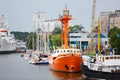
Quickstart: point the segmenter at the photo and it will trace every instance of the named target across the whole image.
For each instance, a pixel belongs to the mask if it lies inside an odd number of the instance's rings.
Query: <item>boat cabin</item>
[[[120,65],[120,55],[102,55],[98,57],[98,62],[100,62],[104,64],[105,65]]]
[[[60,55],[70,54],[74,54],[75,53],[80,55],[81,54],[79,49],[58,49],[53,51],[53,55],[57,56]]]

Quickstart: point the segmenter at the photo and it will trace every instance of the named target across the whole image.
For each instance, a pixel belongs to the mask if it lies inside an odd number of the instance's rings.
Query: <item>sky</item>
[[[70,14],[71,14],[73,18],[75,18],[74,20],[70,21],[70,24],[68,25],[75,25],[77,24],[82,25],[84,26],[86,31],[90,31],[91,30],[91,26],[92,8],[92,0],[0,0],[0,15],[3,14],[6,16],[9,25],[9,29],[12,31],[16,31],[29,32],[33,31],[33,18],[34,14],[38,12],[39,11],[45,12],[45,19],[55,19],[59,17],[59,13],[61,13],[65,7],[65,3],[67,3],[68,7],[69,11],[70,9]],[[96,22],[99,16],[100,12],[107,11],[105,12],[111,11],[120,10],[120,0],[95,0],[97,1],[96,8],[96,14],[95,16]]]

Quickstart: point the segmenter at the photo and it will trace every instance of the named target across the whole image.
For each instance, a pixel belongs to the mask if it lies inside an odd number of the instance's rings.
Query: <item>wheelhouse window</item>
[[[117,59],[117,57],[114,57],[114,59]]]
[[[66,50],[63,51],[66,52]]]
[[[70,52],[68,49],[67,52]]]
[[[59,53],[59,50],[57,50],[57,53]]]
[[[120,59],[120,57],[117,58]]]
[[[106,57],[106,60],[110,58],[108,57]]]
[[[110,57],[110,59],[113,59],[113,57]]]
[[[76,50],[73,51],[76,52]]]

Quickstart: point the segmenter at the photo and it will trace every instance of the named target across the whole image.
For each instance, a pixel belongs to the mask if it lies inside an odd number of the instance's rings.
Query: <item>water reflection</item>
[[[59,72],[51,70],[50,69],[50,73],[55,77],[55,80],[106,80],[104,79],[89,78],[85,77],[81,72],[73,73],[69,73]]]
[[[84,78],[85,77],[81,72],[75,73],[68,73],[58,72],[50,70],[49,65],[35,65],[29,64],[29,62],[22,57],[19,56],[21,55],[17,53],[14,53],[10,54],[0,54],[0,80],[97,80],[99,79]]]
[[[73,73],[67,73],[54,71],[50,70],[50,71],[54,76],[54,78],[55,76],[57,80],[83,80],[83,74],[81,72]]]

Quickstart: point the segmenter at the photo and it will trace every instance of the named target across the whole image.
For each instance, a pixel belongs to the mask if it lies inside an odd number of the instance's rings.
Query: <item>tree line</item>
[[[108,34],[109,40],[110,47],[111,46],[114,50],[115,48],[116,54],[119,54],[120,56],[120,29],[116,27],[115,27],[111,29],[110,30]]]
[[[61,46],[61,40],[62,42],[61,38],[61,34],[60,36],[61,32],[61,28],[59,27],[55,27],[53,31],[52,30],[52,35],[49,36],[49,45],[50,49],[56,48]],[[27,40],[27,44],[26,45],[28,49],[32,49],[33,48],[33,44],[36,45],[36,36],[35,32],[31,32],[28,37]],[[77,32],[83,28],[84,27],[77,25],[73,25],[75,26],[70,26],[69,28],[69,32]],[[33,41],[32,37],[33,38],[34,35],[34,43]]]
[[[109,30],[111,31],[108,32],[109,42],[110,46],[115,49],[117,54],[120,54],[120,29],[116,27],[113,28]],[[26,45],[28,49],[32,49],[33,47],[32,43],[33,39],[33,35],[35,40],[34,41],[34,45],[36,45],[36,34],[33,32],[28,33],[30,32],[10,32],[13,33],[15,35],[15,39],[23,40],[24,41],[28,43]],[[49,41],[50,45],[49,43],[50,46],[49,46],[52,50],[54,45],[54,48],[62,46],[61,45],[61,35],[60,37],[61,32],[61,28],[57,27],[55,27],[53,31],[52,32],[52,33],[49,37],[50,43]],[[73,26],[70,26],[69,29],[69,33],[76,32],[78,32],[84,27],[77,25]]]
[[[14,34],[15,39],[21,40],[26,42],[27,40],[28,35],[29,37],[29,32],[22,32],[16,31],[12,31],[11,34]]]

